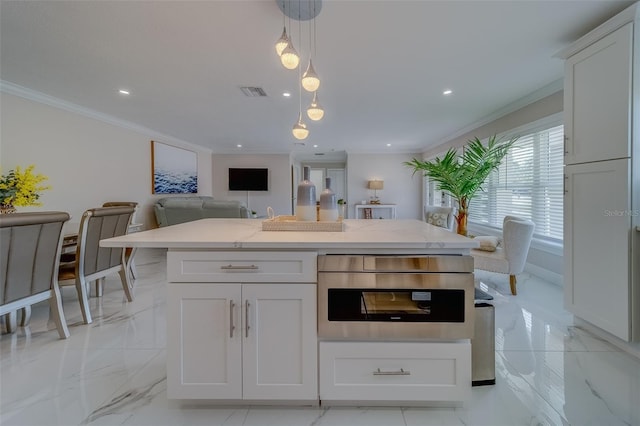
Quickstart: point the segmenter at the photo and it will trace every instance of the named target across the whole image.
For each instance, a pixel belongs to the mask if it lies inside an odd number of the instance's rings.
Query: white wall
[[[412,177],[412,170],[402,163],[409,161],[414,157],[420,157],[419,154],[356,154],[349,153],[347,170],[349,217],[355,218],[354,205],[373,196],[373,190],[367,189],[367,181],[373,179],[379,179],[384,181],[384,189],[377,192],[382,204],[397,204],[397,219],[422,219],[422,201],[421,197],[423,177],[417,174]]]
[[[155,199],[162,195],[151,195],[151,175],[150,142],[154,137],[58,108],[6,93],[1,92],[0,137],[0,166],[3,174],[17,166],[24,167],[34,163],[36,172],[49,176],[48,184],[53,188],[42,193],[41,200],[44,204],[40,207],[18,208],[18,211],[36,211],[57,210],[69,212],[72,218],[69,223],[78,223],[85,209],[101,206],[105,201],[135,201],[139,203],[136,221],[148,228],[156,226],[152,208]],[[200,195],[211,195],[211,152],[185,143],[181,146],[198,152],[198,186]],[[160,140],[155,134],[155,140],[177,146],[179,143]]]
[[[245,204],[248,208],[257,212],[258,216],[266,216],[266,210],[268,206],[272,207],[276,215],[291,215],[291,166],[289,154],[267,154],[263,155],[241,154],[213,154],[212,164],[213,190],[213,195],[216,199],[227,200],[236,200]],[[268,168],[269,191],[228,191],[228,169],[233,167],[260,168]]]
[[[536,121],[554,114],[563,112],[563,90],[557,92],[536,101],[528,105],[472,130],[449,140],[423,153],[423,158],[429,158],[434,155],[440,154],[450,148],[458,148],[466,145],[468,141],[476,137],[482,140],[496,134],[502,133]]]
[[[208,150],[185,142],[161,139],[154,135],[109,123],[87,116],[4,92],[0,92],[0,167],[3,173],[18,166],[24,167],[34,163],[37,172],[49,177],[48,183],[52,188],[42,193],[40,207],[22,207],[18,211],[35,211],[58,210],[69,212],[72,216],[71,222],[77,223],[85,209],[100,206],[105,201],[135,201],[139,203],[137,218],[147,229],[155,226],[153,202],[164,195],[151,195],[151,174],[150,141],[154,140],[196,151],[198,155],[198,177],[199,195],[212,195],[218,199],[232,199],[247,203],[247,192],[228,191],[228,167],[268,167],[270,191],[249,193],[249,208],[257,211],[259,215],[266,215],[266,206],[272,206],[276,214],[291,214],[291,160],[289,154],[251,155],[247,154],[213,154]],[[378,193],[382,201],[398,204],[398,218],[421,218],[421,177],[411,177],[411,170],[401,164],[416,155],[349,154],[347,176],[350,210],[349,217],[354,217],[353,204],[372,195],[372,191],[366,189],[366,181],[372,178],[385,179],[385,189]]]

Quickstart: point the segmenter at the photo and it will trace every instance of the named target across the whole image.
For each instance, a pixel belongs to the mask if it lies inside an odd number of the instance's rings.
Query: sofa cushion
[[[238,201],[219,201],[215,200],[210,196],[177,196],[158,199],[154,207],[157,222],[159,226],[166,226],[207,218],[248,218],[248,210]]]
[[[243,206],[237,201],[214,201],[212,200],[203,202],[203,218],[246,218],[246,212],[244,212]]]
[[[214,199],[211,197],[206,197],[168,197],[159,199],[156,203],[166,208],[170,207],[173,208],[202,208],[204,202]]]
[[[165,219],[167,224],[175,224],[197,220],[204,218],[203,210],[201,206],[195,206],[191,208],[184,206],[179,206],[173,207],[169,206],[164,208],[164,213]]]

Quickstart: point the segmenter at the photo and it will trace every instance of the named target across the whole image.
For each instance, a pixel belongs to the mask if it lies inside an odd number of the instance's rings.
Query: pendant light
[[[289,44],[289,40],[288,36],[286,32],[286,27],[287,26],[283,27],[283,31],[281,36],[278,40],[275,45],[275,49],[279,57],[280,56],[281,56],[284,50],[287,46]]]
[[[297,122],[293,127],[292,132],[295,138],[299,140],[307,139],[309,132],[307,128],[306,124],[302,122],[302,116],[300,112],[299,117]]]
[[[303,75],[301,82],[304,89],[310,92],[314,92],[318,89],[320,84],[320,80],[315,71],[313,67],[312,61],[310,57],[309,62],[307,69]]]
[[[317,99],[317,92],[314,92],[314,95],[310,105],[307,109],[307,115],[310,119],[314,121],[318,121],[322,119],[324,115],[324,110],[320,104]]]
[[[297,52],[292,44],[291,40],[290,38],[286,47],[282,52],[281,57],[280,55],[282,65],[287,69],[292,70],[298,67],[300,59]]]
[[[315,0],[309,0],[313,2],[313,12],[314,20],[309,25],[309,61],[308,66],[302,77],[302,85],[304,89],[310,92],[314,92],[318,89],[320,84],[320,80],[313,66],[311,57],[312,57],[311,30],[311,26],[313,22],[313,58],[316,57],[316,22],[315,18],[316,14],[315,7]]]
[[[300,62],[300,58],[297,52],[293,46],[292,39],[291,37],[287,37],[287,41],[286,45],[280,54],[281,64],[287,69],[292,70],[297,68]],[[289,28],[291,28],[290,22],[291,18],[289,15]],[[283,4],[283,8],[287,7],[286,6],[286,0]],[[279,39],[278,43],[281,41]]]
[[[298,77],[299,99],[299,116],[297,121],[293,127],[292,132],[295,138],[299,140],[302,140],[307,138],[309,134],[309,130],[307,128],[306,124],[302,122],[301,96],[302,89],[301,86],[301,71],[298,67]],[[301,40],[301,25],[299,19],[299,37]]]
[[[283,51],[287,46],[289,42],[289,38],[286,31],[286,3],[283,3],[283,31],[281,37],[277,41],[275,45],[275,49],[278,56],[281,56]]]

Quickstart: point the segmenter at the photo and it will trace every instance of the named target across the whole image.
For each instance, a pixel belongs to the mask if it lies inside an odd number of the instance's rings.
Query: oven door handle
[[[406,371],[402,368],[398,371],[381,371],[379,367],[376,372],[375,370],[371,373],[375,376],[407,376],[411,374],[410,371]]]

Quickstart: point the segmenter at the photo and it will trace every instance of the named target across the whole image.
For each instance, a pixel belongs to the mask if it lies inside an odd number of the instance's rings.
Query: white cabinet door
[[[621,159],[569,166],[565,167],[566,178],[565,211],[564,221],[565,307],[574,314],[624,340],[629,341],[631,330],[630,315],[631,285],[629,276],[630,266],[630,223],[632,214],[630,201],[630,159]]]
[[[242,399],[241,354],[242,347],[240,317],[241,286],[237,284],[215,284],[169,283],[168,287],[167,308],[167,398],[192,399]]]
[[[244,399],[256,399],[317,400],[317,347],[316,284],[243,284],[243,322],[243,395]]]
[[[565,67],[564,103],[566,164],[572,164],[628,157],[630,153],[631,140],[630,133],[632,92],[631,88],[632,74],[632,47],[633,23],[629,23],[567,59]]]

